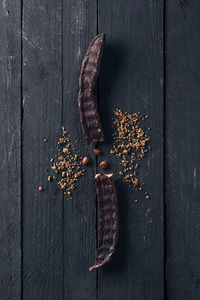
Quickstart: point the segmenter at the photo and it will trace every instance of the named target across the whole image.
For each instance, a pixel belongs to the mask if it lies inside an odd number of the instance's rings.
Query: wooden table
[[[200,0],[114,0],[42,0],[2,0],[0,4],[0,155],[1,159],[0,176],[0,300],[24,299],[45,300],[67,299],[72,300],[162,300],[200,300],[200,179],[199,174],[200,154],[200,4]],[[79,122],[79,114],[77,105],[78,79],[82,59],[89,43],[96,33],[106,32],[106,44],[98,87],[99,109],[107,141],[101,147],[110,165],[110,170],[117,174],[119,163],[109,152],[111,144],[113,110],[116,104],[122,109],[131,113],[138,111],[149,114],[148,124],[151,128],[151,150],[142,163],[140,173],[146,184],[146,189],[152,196],[146,200],[143,193],[131,192],[124,183],[118,182],[120,230],[118,247],[111,263],[98,271],[89,272],[88,269],[94,261],[96,246],[96,198],[93,178],[98,169],[98,163],[92,162],[70,201],[63,196],[56,184],[48,184],[46,168],[50,168],[50,159],[55,152],[56,142],[62,125],[69,126],[73,139],[78,138],[79,152],[92,156],[92,149],[85,145]],[[38,192],[38,185],[43,185],[44,191]]]

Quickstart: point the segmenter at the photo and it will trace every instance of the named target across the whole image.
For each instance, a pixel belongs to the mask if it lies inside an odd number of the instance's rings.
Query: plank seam
[[[64,37],[63,39],[64,25],[64,12],[63,14],[64,5],[63,0],[61,0],[61,109],[62,113],[61,117],[62,127],[63,125],[63,119],[64,121],[63,111],[64,85],[64,65],[63,67],[64,59],[63,55],[64,51],[64,47],[63,43]],[[65,298],[65,290],[64,286],[65,276],[65,264],[64,247],[65,243],[64,236],[65,218],[64,217],[65,213],[64,212],[64,194],[62,194],[62,299],[64,300]]]
[[[166,37],[166,13],[165,15],[166,9],[166,4],[164,0],[163,2],[163,219],[164,217],[163,226],[163,231],[164,235],[163,242],[163,269],[164,275],[163,273],[164,285],[164,299],[167,299],[167,282],[166,273],[167,253],[167,249],[166,247],[167,243],[166,239],[167,227],[166,204],[166,191],[165,187],[166,179],[165,167],[166,161],[166,147],[165,149],[166,143],[166,100],[165,102],[166,96],[166,86],[165,82],[166,76],[166,57],[165,53]]]
[[[96,33],[98,36],[99,32],[99,0],[96,0]],[[97,198],[97,194],[96,197],[96,250],[98,246],[98,213]],[[97,300],[99,300],[99,272],[97,268],[96,273],[96,296]],[[99,104],[99,82],[98,80],[97,87],[97,100]],[[98,173],[98,156],[96,156],[96,173]]]
[[[20,134],[20,143],[21,147],[20,152],[21,157],[20,158],[21,170],[20,168],[21,188],[21,205],[20,209],[21,219],[21,293],[20,291],[21,296],[21,300],[23,300],[23,119],[24,115],[23,98],[23,60],[24,62],[23,53],[23,7],[24,3],[23,0],[21,0],[21,11],[20,9],[21,17],[21,64],[21,73],[20,86],[21,106],[21,115]]]

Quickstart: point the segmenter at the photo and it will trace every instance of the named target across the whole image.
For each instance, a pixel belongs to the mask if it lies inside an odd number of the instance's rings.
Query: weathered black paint
[[[117,5],[114,5],[108,0],[99,3],[99,32],[106,32],[106,44],[102,61],[99,88],[99,106],[104,130],[107,135],[103,150],[110,164],[110,170],[119,170],[119,161],[109,153],[111,141],[113,109],[117,104],[122,111],[148,113],[150,117],[146,123],[152,129],[150,133],[152,150],[141,163],[141,175],[146,183],[145,190],[151,193],[151,199],[145,199],[144,193],[137,193],[128,188],[128,184],[122,182],[121,178],[118,179],[119,207],[119,241],[117,251],[114,259],[108,266],[99,271],[99,279],[98,292],[100,300],[111,298],[115,300],[119,299],[136,300],[144,299],[153,300],[163,299],[164,290],[163,285],[164,279],[163,258],[163,116],[164,102],[162,81],[164,76],[163,59],[163,1],[122,1],[117,1]],[[137,199],[138,203],[133,202]]]
[[[23,63],[22,82],[22,104],[23,108],[22,139],[22,181],[23,195],[22,202],[23,206],[22,215],[23,250],[22,263],[23,272],[22,285],[22,293],[23,299],[61,299],[63,292],[63,251],[62,247],[63,231],[63,200],[57,186],[48,184],[46,168],[50,168],[50,159],[53,155],[55,151],[56,141],[59,135],[62,123],[62,11],[62,1],[27,1],[23,1],[22,30],[22,43],[23,47],[22,52]],[[43,193],[37,190],[41,184],[44,188]],[[47,138],[47,143],[44,142],[44,138]]]
[[[177,2],[170,0],[166,3],[166,89],[165,95],[166,99],[166,166],[165,171],[166,185],[166,260],[167,266],[166,270],[167,288],[168,299],[183,299],[196,300],[200,299],[200,258],[199,254],[200,244],[200,168],[199,170],[200,158],[199,152],[200,146],[200,120],[199,116],[200,108],[200,54],[199,50],[200,42],[200,3],[198,0]]]
[[[0,176],[0,299],[22,299],[119,300],[123,299],[174,300],[184,299],[197,300],[200,296],[200,261],[199,257],[200,213],[199,195],[200,191],[199,170],[199,154],[200,142],[199,135],[200,85],[199,78],[200,0],[150,0],[115,0],[71,0],[26,0],[16,1],[2,0],[0,6],[0,60],[0,136],[1,140],[0,155],[1,159]],[[109,171],[117,173],[119,166],[115,158],[109,154],[111,143],[113,109],[115,105],[131,113],[138,111],[149,114],[148,125],[151,129],[151,150],[142,162],[140,173],[146,184],[145,188],[151,195],[151,199],[145,199],[144,194],[133,192],[117,178],[119,205],[119,239],[116,251],[111,262],[101,270],[89,272],[88,268],[92,265],[96,250],[96,199],[93,179],[101,159],[109,160]],[[106,140],[100,147],[103,153],[97,160],[91,149],[86,145],[81,129],[77,102],[78,90],[78,79],[82,60],[89,43],[95,35],[106,31],[106,47],[103,55],[98,90],[99,109]],[[73,140],[78,139],[78,147],[82,155],[90,155],[91,163],[87,169],[87,175],[81,179],[71,201],[64,199],[57,186],[48,182],[46,169],[50,166],[49,161],[55,151],[56,143],[62,125],[69,126]],[[43,185],[44,191],[38,192],[38,185]]]

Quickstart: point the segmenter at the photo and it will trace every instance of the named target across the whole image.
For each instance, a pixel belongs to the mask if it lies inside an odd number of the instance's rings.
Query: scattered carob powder
[[[116,118],[113,119],[113,125],[116,130],[113,135],[113,140],[114,138],[111,154],[117,155],[115,156],[120,159],[120,163],[123,169],[118,172],[123,178],[124,182],[126,182],[136,190],[142,190],[143,182],[138,178],[139,162],[145,155],[150,149],[149,143],[150,139],[143,128],[141,128],[140,122],[148,118],[148,114],[143,116],[140,112],[131,114],[123,112],[119,109],[115,109],[114,112]]]
[[[55,156],[56,157],[51,159],[52,164],[51,169],[55,172],[56,176],[48,176],[48,181],[56,180],[61,189],[67,196],[71,196],[72,192],[75,190],[77,182],[78,181],[80,177],[84,175],[84,171],[82,167],[82,159],[78,154],[78,153],[75,149],[74,144],[70,141],[70,136],[67,132],[63,126],[62,128],[62,137],[60,138],[59,139],[57,148],[58,152]]]

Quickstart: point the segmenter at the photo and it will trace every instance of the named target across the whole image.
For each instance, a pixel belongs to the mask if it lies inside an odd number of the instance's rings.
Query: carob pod
[[[82,63],[81,71],[79,79],[79,89],[78,102],[80,113],[80,120],[85,138],[88,144],[104,141],[104,135],[101,124],[100,119],[98,112],[97,98],[96,93],[96,85],[100,67],[100,63],[103,50],[105,34],[103,33],[96,36],[92,41],[87,51]]]
[[[115,250],[118,236],[118,204],[115,184],[114,182],[114,178],[113,174],[96,174],[95,179],[95,184],[97,193],[98,209],[98,247],[96,256],[95,263],[89,270],[91,271],[96,268],[98,268],[104,265],[109,261],[110,261],[111,257]]]

